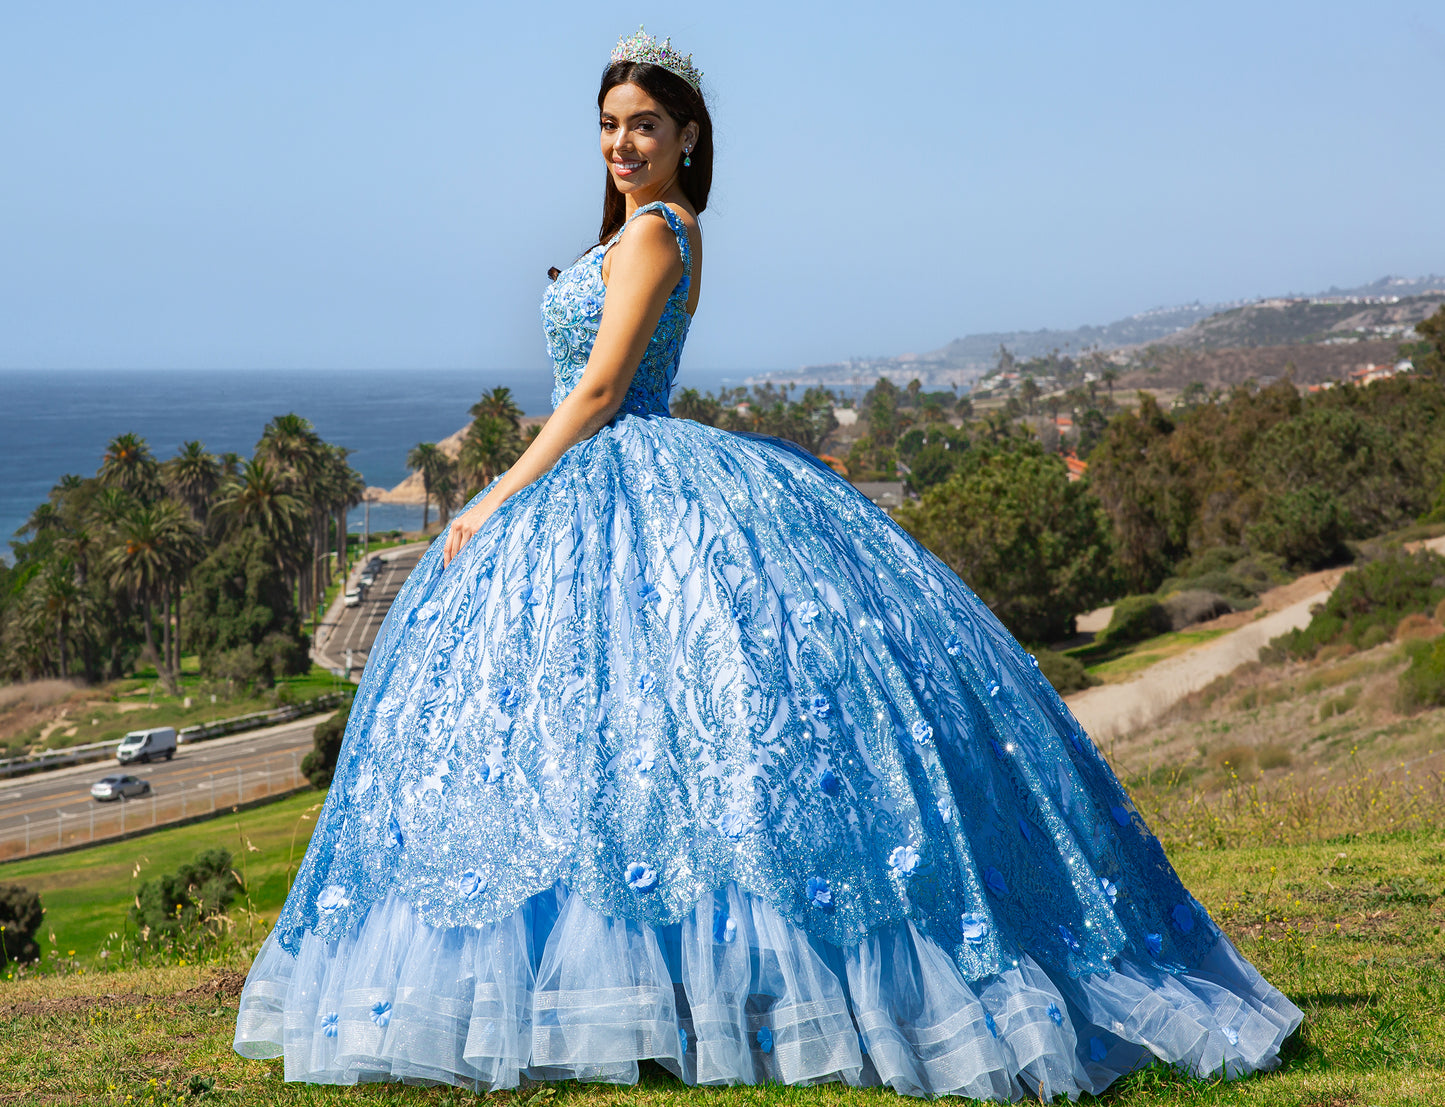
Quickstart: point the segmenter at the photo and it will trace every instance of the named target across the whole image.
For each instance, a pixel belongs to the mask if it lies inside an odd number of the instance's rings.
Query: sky
[[[1445,272],[1445,153],[1438,106],[1445,101],[1445,6],[1428,2],[1000,3],[548,3],[86,2],[0,0],[0,368],[534,368],[547,364],[537,309],[549,265],[565,266],[596,239],[603,179],[595,112],[596,85],[616,38],[642,24],[694,56],[716,125],[717,167],[704,227],[703,299],[683,366],[754,371],[936,348],[965,333],[1102,323],[1151,307],[1356,285],[1384,276]]]

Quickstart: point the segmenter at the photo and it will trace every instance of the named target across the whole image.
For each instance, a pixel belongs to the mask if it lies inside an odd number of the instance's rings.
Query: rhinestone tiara
[[[653,64],[669,70],[687,82],[696,91],[700,92],[701,73],[692,65],[692,54],[682,55],[670,46],[670,37],[659,42],[654,36],[646,33],[640,24],[638,31],[631,36],[621,36],[610,57],[610,62],[628,61]]]

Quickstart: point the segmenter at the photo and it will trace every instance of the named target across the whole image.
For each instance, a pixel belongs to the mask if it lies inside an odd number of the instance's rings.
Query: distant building
[[[1088,466],[1087,462],[1078,458],[1072,450],[1062,456],[1068,472],[1068,480],[1072,483],[1083,478],[1086,473]]]

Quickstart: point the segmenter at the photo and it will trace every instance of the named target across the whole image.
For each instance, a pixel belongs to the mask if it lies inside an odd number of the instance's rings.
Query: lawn
[[[1185,630],[1167,633],[1140,642],[1113,646],[1096,646],[1091,644],[1070,649],[1065,652],[1081,661],[1089,674],[1105,684],[1118,683],[1129,679],[1156,663],[1205,643],[1228,632],[1224,627],[1196,630]]]
[[[350,1103],[462,1104],[475,1097],[452,1089],[373,1085],[344,1089],[282,1084],[281,1063],[244,1061],[230,1050],[239,985],[268,920],[279,910],[292,865],[304,846],[319,793],[308,793],[273,805],[78,853],[0,865],[0,880],[40,889],[48,910],[44,939],[48,971],[0,982],[0,1104],[142,1104],[184,1102],[273,1105]],[[1188,1079],[1158,1067],[1133,1075],[1101,1099],[1127,1107],[1160,1104],[1231,1104],[1285,1107],[1445,1104],[1445,830],[1438,826],[1406,833],[1347,836],[1298,845],[1176,850],[1174,859],[1185,881],[1250,959],[1307,1012],[1304,1029],[1288,1046],[1282,1070],[1240,1082],[1216,1084]],[[245,866],[250,902],[239,905],[235,944],[206,964],[126,966],[122,955],[102,959],[108,933],[122,933],[125,909],[140,881],[216,844],[231,849]],[[649,1070],[637,1088],[573,1084],[490,1097],[501,1103],[605,1105],[897,1104],[892,1092],[839,1087],[686,1089],[659,1070]]]

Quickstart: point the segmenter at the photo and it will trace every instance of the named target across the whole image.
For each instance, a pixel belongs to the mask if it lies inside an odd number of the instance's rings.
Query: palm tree
[[[70,661],[68,646],[75,632],[86,630],[91,610],[91,599],[77,581],[72,565],[66,557],[48,560],[26,590],[26,599],[33,622],[54,636],[57,659],[56,676],[63,679],[69,675]]]
[[[303,505],[309,520],[311,555],[297,569],[306,568],[296,576],[299,606],[304,611],[315,607],[315,600],[324,586],[319,585],[320,561],[326,550],[325,530],[329,516],[324,487],[330,462],[329,448],[316,433],[309,421],[293,413],[275,417],[268,423],[255,452],[279,466],[288,490]]]
[[[170,618],[165,619],[165,642],[167,655],[163,658],[157,653],[152,624],[152,607],[157,600],[164,601],[168,611],[172,585],[194,561],[199,551],[199,529],[184,507],[172,500],[158,503],[140,503],[116,526],[113,544],[106,556],[105,563],[114,586],[132,595],[141,606],[146,649],[169,688],[175,690],[177,674],[173,668],[170,647]]]
[[[220,462],[208,452],[200,441],[191,440],[182,444],[177,456],[162,464],[162,468],[170,491],[190,508],[193,518],[204,527],[207,520],[212,500],[222,480],[222,470]]]
[[[501,417],[486,412],[475,417],[463,441],[459,459],[460,467],[469,485],[477,490],[489,484],[497,474],[515,461],[520,452],[515,429]]]
[[[145,440],[132,432],[113,438],[107,447],[98,475],[102,485],[123,490],[145,503],[158,499],[163,491],[159,465]]]
[[[408,469],[420,474],[424,488],[423,535],[428,530],[428,512],[436,484],[446,469],[451,468],[451,462],[435,443],[420,443],[409,451],[406,461]]]
[[[304,534],[305,509],[300,500],[291,493],[279,469],[262,458],[243,462],[239,475],[221,490],[215,509],[230,536],[247,529],[256,532],[266,544],[277,567],[285,573],[293,572],[299,561],[298,553]]]
[[[338,446],[332,446],[334,461],[333,477],[331,487],[336,529],[337,555],[336,567],[338,572],[345,572],[347,565],[347,517],[350,510],[362,503],[366,487],[361,475],[345,462],[351,451]]]
[[[504,386],[484,390],[478,403],[472,406],[469,413],[475,420],[485,415],[500,419],[509,424],[514,431],[519,431],[522,412],[513,399],[510,388]]]

